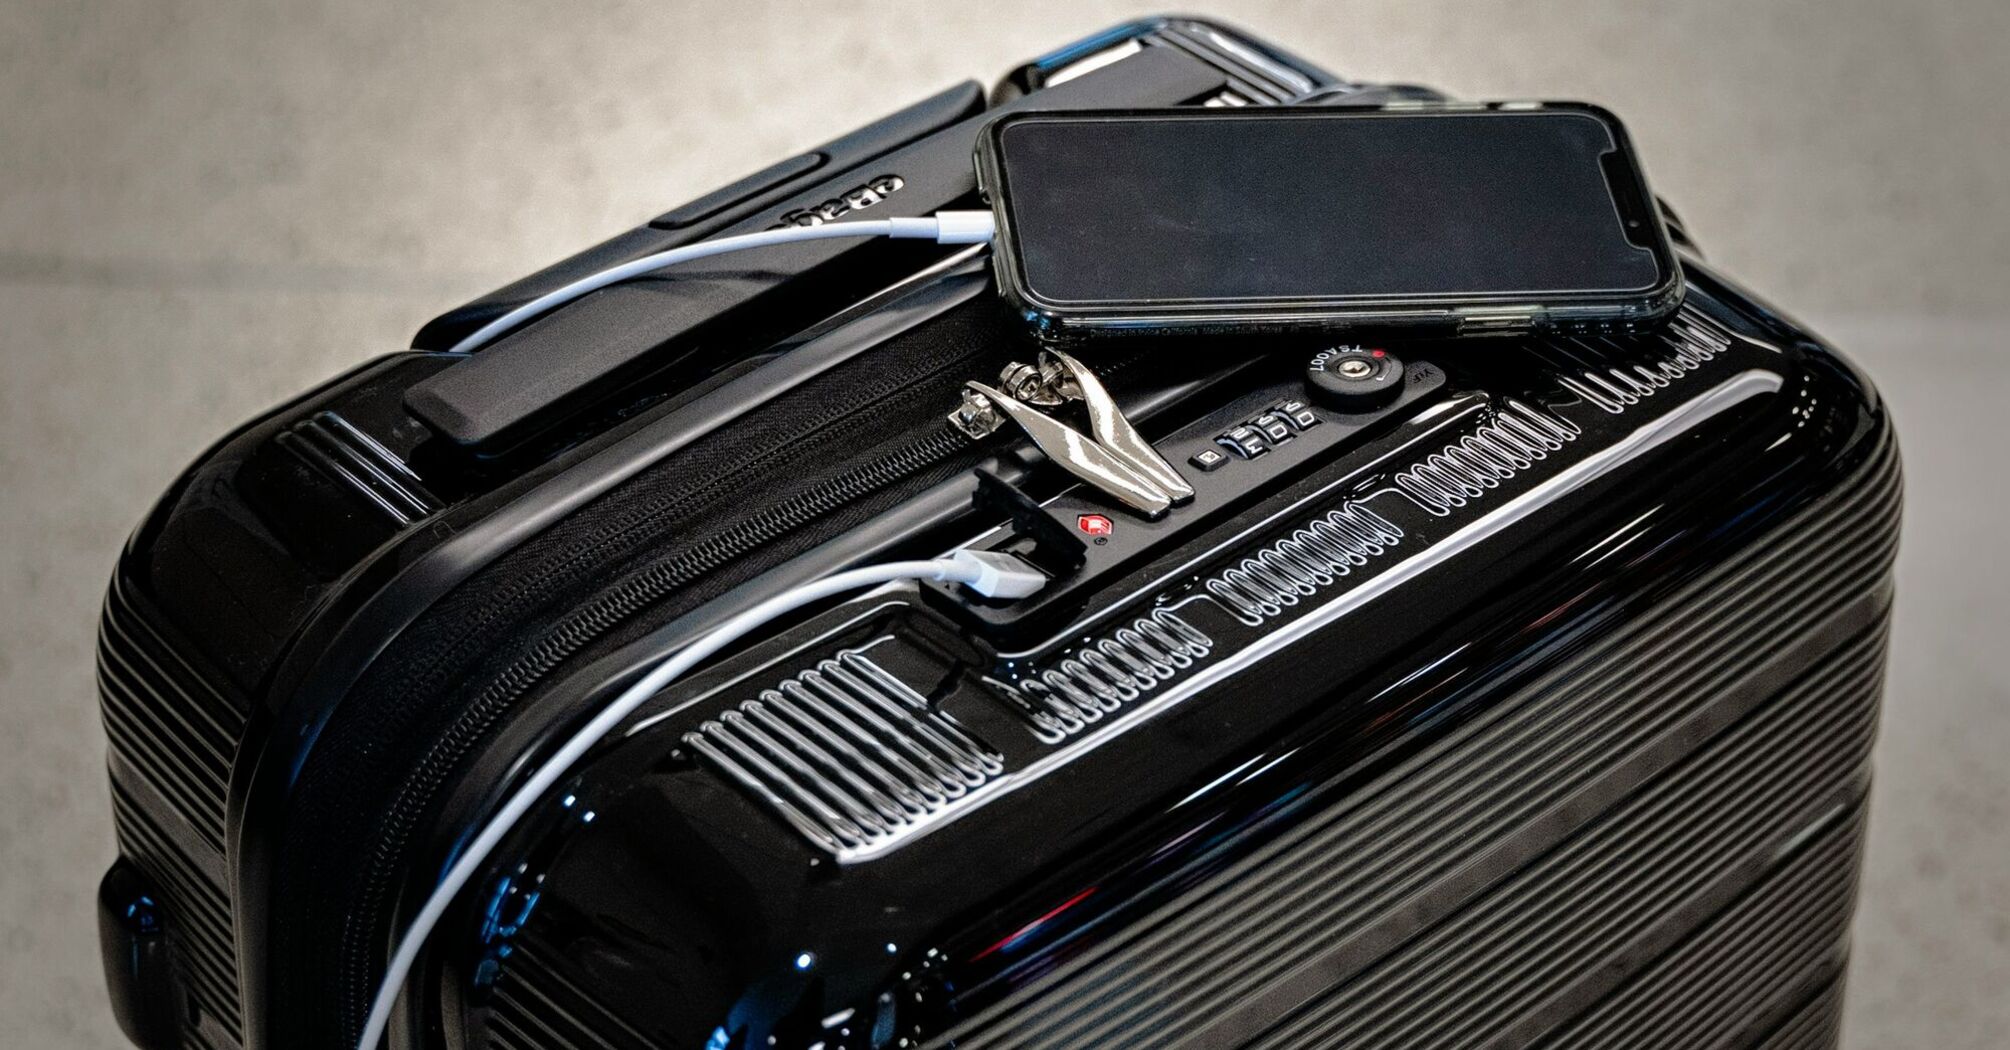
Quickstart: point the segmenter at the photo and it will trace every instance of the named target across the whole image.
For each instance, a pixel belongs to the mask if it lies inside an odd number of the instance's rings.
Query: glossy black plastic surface
[[[616,285],[533,322],[468,361],[413,389],[408,402],[415,414],[452,443],[485,449],[519,440],[523,431],[608,388],[632,383],[639,369],[672,368],[662,355],[682,350],[703,371],[718,367],[720,357],[787,335],[794,319],[835,308],[876,291],[950,249],[914,242],[840,238],[764,249],[757,256],[700,260],[648,278]],[[980,113],[830,177],[710,235],[727,236],[766,229],[780,222],[823,222],[828,199],[878,217],[926,215],[967,199],[976,189],[968,158],[978,130],[989,115]],[[1040,107],[1077,107],[1126,100],[1137,104],[1174,105],[1207,95],[1223,84],[1220,72],[1171,51],[1155,51],[1044,92],[1037,98]],[[740,317],[729,341],[718,329],[736,313]]]
[[[116,1022],[126,1037],[143,1050],[165,1050],[179,1045],[183,995],[171,966],[159,891],[132,864],[122,861],[110,868],[98,887],[98,928],[107,986]]]
[[[1108,585],[1071,629],[1003,652],[897,592],[844,606],[672,690],[554,800],[460,917],[467,937],[438,974],[449,1032],[520,1021],[526,994],[581,1026],[556,1041],[621,1030],[642,1045],[879,1046],[885,1033],[927,1042],[1123,931],[1121,917],[1243,857],[1292,826],[1291,798],[1392,762],[1628,620],[1630,616],[1849,484],[1889,443],[1884,407],[1846,362],[1693,266],[1690,306],[1730,336],[1723,349],[1630,390],[1616,377],[1667,363],[1644,341],[1639,352],[1535,343],[1464,356],[1456,344],[1403,346],[1404,357],[1444,367],[1448,392],[1438,407],[1387,439],[1408,452],[1344,454],[1329,471]],[[1261,528],[1280,507],[1355,473],[1347,492],[1391,484],[1386,470],[1519,402],[1560,413],[1581,430],[1525,476],[1466,494],[1436,531],[1427,515],[1400,522],[1404,538],[1357,570],[1349,586],[1372,594],[1289,642],[1280,661],[1167,701],[1139,700],[1090,727],[1040,727],[980,682],[1041,665],[1154,604],[1209,575],[1207,548]],[[930,707],[1000,753],[1002,767],[919,831],[858,847],[821,847],[692,750],[696,723],[836,652],[861,653],[926,696]],[[1245,644],[1228,619],[1190,619],[1220,645]],[[1867,624],[1885,599],[1876,588],[1853,600],[1852,623]],[[582,698],[619,685],[600,669],[576,684]]]
[[[909,332],[926,329],[989,294],[979,260],[961,259],[825,319],[811,308],[774,321],[802,330],[717,373],[635,388],[500,457],[467,457],[406,411],[404,392],[457,359],[423,351],[374,360],[225,437],[180,478],[130,543],[106,609],[103,682],[122,852],[165,892],[163,916],[185,1038],[271,1048],[274,1019],[303,1005],[273,997],[273,931],[299,911],[272,883],[286,813],[323,731],[376,660],[496,560],[575,518],[665,461]],[[1390,633],[1243,718],[1205,696],[1097,747],[1095,755],[858,865],[841,865],[747,796],[649,733],[590,770],[595,807],[559,806],[512,851],[551,879],[548,895],[513,877],[455,919],[433,954],[396,1046],[474,1046],[527,974],[563,975],[595,989],[593,1007],[673,1004],[640,1024],[675,1031],[791,1032],[812,1004],[862,1001],[915,974],[954,976],[957,1012],[980,1009],[1054,963],[1106,902],[1149,901],[1156,851],[1183,865],[1197,854],[1165,802],[1218,775],[1223,757],[1278,729],[1275,714],[1394,671],[1375,654],[1429,625],[1479,641],[1444,665],[1470,676],[1557,638],[1555,616],[1597,605],[1527,588],[1523,572],[1587,588],[1622,568],[1604,560],[1573,567],[1563,558],[1631,506],[1585,493],[1529,528],[1559,537],[1476,570],[1459,617],[1393,597]],[[1824,434],[1738,459],[1758,438],[1698,435],[1688,452],[1717,496],[1689,498],[1679,484],[1642,528],[1605,532],[1622,550],[1653,550],[1628,579],[1672,581],[1839,480],[1883,418],[1873,394],[1842,362],[1736,293],[1714,292],[1728,321],[1782,346],[1781,374],[1821,396],[1820,405],[1758,415],[1741,427]],[[970,513],[973,473],[930,484],[872,519],[839,530],[614,652],[566,669],[451,784],[395,905],[406,913],[461,832],[592,697],[619,686],[659,653],[780,588],[860,561],[945,549],[989,524]],[[1274,48],[1205,22],[1160,19],[1123,26],[1022,67],[999,97],[1092,83],[1111,50],[1139,49],[1104,71],[1156,67],[1152,82],[1206,85],[1215,104],[1375,101],[1419,92],[1344,84]],[[1272,381],[1262,354],[1210,362],[1190,357],[1124,389],[1126,409],[1155,437],[1220,405],[1221,392]],[[895,663],[903,676],[988,665],[999,656],[900,596],[829,638],[899,622],[931,641]],[[1548,381],[1571,352],[1480,366],[1419,349],[1471,393],[1521,392]],[[745,219],[836,169],[833,159],[717,210],[709,200],[643,235],[685,233]],[[1045,500],[1060,488],[1037,454],[1004,446],[982,464]],[[944,703],[1002,741],[1029,733],[1022,714],[965,690]],[[419,344],[433,347],[508,307],[503,293],[431,325]],[[167,1017],[154,976],[120,990],[145,1018]],[[1233,798],[1258,807],[1280,777],[1313,775],[1286,763]],[[1347,720],[1330,730],[1365,747],[1387,737],[1383,725]],[[969,101],[961,88],[920,106],[939,116]],[[897,1018],[940,1033],[946,1017],[928,1009]],[[738,661],[693,684],[693,695],[752,665]],[[1404,692],[1411,711],[1432,712],[1440,692]],[[799,631],[748,655],[758,663],[807,636]],[[1274,359],[1288,373],[1313,348],[1292,345]],[[107,945],[108,966],[134,945],[123,933]],[[944,986],[898,987],[939,1004]],[[1028,935],[985,955],[1008,932]]]
[[[1154,446],[1173,463],[1182,464],[1195,491],[1192,502],[1167,519],[1151,521],[1115,514],[1101,493],[1074,490],[1060,494],[1042,508],[1058,527],[1090,538],[1083,567],[1055,578],[1038,594],[1015,601],[992,601],[978,597],[960,585],[932,581],[922,584],[925,593],[960,624],[998,645],[1029,641],[1063,626],[1096,592],[1137,564],[1190,539],[1203,522],[1225,518],[1281,488],[1341,448],[1358,448],[1434,399],[1446,379],[1438,367],[1422,363],[1398,375],[1399,400],[1359,414],[1306,407],[1306,385],[1287,359],[1273,359],[1245,380],[1248,390],[1193,422],[1161,437]],[[974,549],[1019,553],[1026,541],[1015,529],[1003,529],[967,545]],[[1203,472],[1191,468],[1196,456],[1225,456],[1221,466]]]
[[[797,156],[781,161],[657,216],[647,225],[628,231],[430,320],[413,338],[414,349],[443,351],[489,321],[519,305],[578,278],[634,258],[707,237],[726,225],[775,205],[812,176],[853,167],[975,113],[983,107],[981,86],[967,80]]]

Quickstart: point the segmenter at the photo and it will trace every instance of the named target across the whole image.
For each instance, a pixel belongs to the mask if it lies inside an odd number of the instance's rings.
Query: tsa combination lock
[[[1336,409],[1347,412],[1363,412],[1389,403],[1402,391],[1405,374],[1404,362],[1385,349],[1354,345],[1340,345],[1323,350],[1313,356],[1306,366],[1306,380],[1318,399]]]

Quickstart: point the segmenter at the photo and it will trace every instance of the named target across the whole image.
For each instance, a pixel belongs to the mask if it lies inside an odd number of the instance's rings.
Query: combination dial
[[[1393,401],[1402,389],[1405,373],[1404,362],[1385,349],[1355,345],[1341,345],[1322,350],[1311,358],[1306,367],[1307,382],[1319,400],[1338,410],[1351,413],[1368,411]]]

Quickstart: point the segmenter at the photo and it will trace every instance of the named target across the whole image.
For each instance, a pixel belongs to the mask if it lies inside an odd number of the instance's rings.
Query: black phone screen
[[[1655,246],[1664,235],[1616,120],[1593,108],[1416,112],[1317,110],[1029,115],[994,128],[989,164],[1021,296],[1043,304],[1324,302],[1536,298],[1645,293],[1667,284],[1673,260]]]

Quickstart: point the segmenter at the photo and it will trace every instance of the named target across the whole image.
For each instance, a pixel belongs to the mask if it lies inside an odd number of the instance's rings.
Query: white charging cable
[[[555,751],[503,804],[447,870],[398,942],[373,1002],[357,1046],[359,1050],[378,1050],[401,992],[428,938],[462,888],[482,869],[492,851],[577,761],[640,706],[704,659],[788,612],[829,597],[898,580],[930,579],[962,583],[987,598],[1014,599],[1034,594],[1046,584],[1047,577],[1016,556],[1002,553],[960,550],[945,558],[886,563],[849,570],[800,586],[759,603],[698,638],[630,685]]]
[[[927,239],[942,244],[984,244],[994,237],[993,214],[983,211],[943,211],[931,216],[848,221],[809,226],[792,226],[697,242],[639,258],[581,278],[511,310],[458,341],[449,352],[470,352],[487,344],[500,335],[559,306],[616,283],[682,263],[731,252],[819,239],[884,236],[897,239]]]

